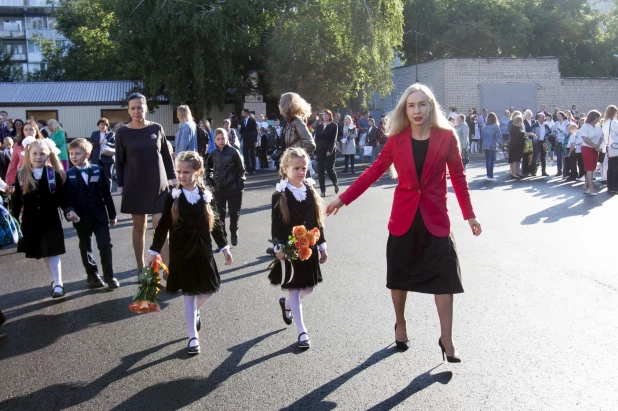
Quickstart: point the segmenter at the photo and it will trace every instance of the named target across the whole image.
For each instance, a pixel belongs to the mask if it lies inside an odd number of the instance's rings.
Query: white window
[[[27,29],[33,30],[34,29],[43,29],[47,28],[45,22],[45,17],[27,17],[26,20],[26,25]]]
[[[28,52],[31,53],[39,53],[41,52],[41,48],[39,43],[35,41],[29,40],[28,43]]]
[[[51,29],[55,29],[56,22],[56,18],[54,17],[48,17],[47,20],[47,28]]]

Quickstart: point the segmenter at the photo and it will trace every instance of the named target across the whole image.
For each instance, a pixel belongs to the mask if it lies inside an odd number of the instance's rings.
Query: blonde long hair
[[[453,130],[452,126],[444,114],[441,107],[430,88],[423,84],[419,83],[415,83],[407,88],[401,96],[395,109],[386,116],[386,120],[385,133],[390,137],[398,134],[411,127],[411,124],[406,114],[406,106],[408,97],[413,93],[419,91],[423,93],[427,98],[430,104],[430,111],[429,115],[430,127],[442,130]]]
[[[191,111],[188,105],[182,105],[177,108],[177,116],[180,121],[183,122],[193,121],[193,119]]]
[[[298,158],[304,158],[309,165],[310,161],[309,156],[305,150],[301,148],[288,148],[283,154],[280,161],[280,166],[279,173],[282,179],[287,181],[287,176],[285,172],[285,168],[289,167],[292,160]],[[308,185],[309,193],[313,196],[318,227],[323,227],[324,217],[322,207],[322,201],[313,187],[309,183]],[[285,224],[289,224],[290,220],[290,214],[286,196],[283,193],[279,198],[277,205],[282,215]]]
[[[176,158],[176,164],[177,168],[180,163],[188,163],[194,171],[199,171],[198,178],[196,184],[202,191],[208,190],[203,182],[204,168],[203,159],[197,152],[191,151],[184,151],[179,153]],[[204,212],[208,225],[209,231],[213,230],[216,219],[215,213],[209,203],[205,203]],[[179,198],[175,198],[171,210],[172,221],[173,225],[176,225],[180,219],[179,212]],[[179,182],[178,189],[183,188]]]
[[[23,169],[19,171],[19,181],[22,187],[22,193],[25,194],[36,191],[38,188],[38,182],[34,177],[32,163],[30,159],[30,152],[33,147],[36,146],[42,149],[47,155],[47,160],[55,172],[60,182],[59,187],[65,181],[66,177],[63,166],[55,153],[50,148],[44,140],[36,140],[25,147],[24,154],[24,160]]]
[[[289,92],[281,95],[279,103],[279,110],[286,121],[290,121],[297,117],[305,119],[311,117],[312,110],[311,105],[296,93]]]

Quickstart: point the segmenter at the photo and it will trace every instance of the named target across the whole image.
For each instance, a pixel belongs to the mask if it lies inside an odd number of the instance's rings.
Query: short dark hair
[[[97,123],[97,127],[102,123],[104,123],[108,128],[110,125],[109,120],[106,118],[103,117],[99,119]]]
[[[245,109],[242,110],[243,114],[244,113],[250,114],[250,110],[245,108]]]

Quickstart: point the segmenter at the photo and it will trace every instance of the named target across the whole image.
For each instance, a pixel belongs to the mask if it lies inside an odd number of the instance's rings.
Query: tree
[[[603,33],[602,27],[607,17],[592,9],[587,0],[498,0],[490,3],[480,0],[406,0],[404,10],[405,32],[403,50],[408,61],[412,63],[417,59],[415,32],[418,32],[418,62],[446,57],[521,57],[556,56],[561,59],[561,71],[564,76],[607,76],[611,71],[610,39]]]
[[[402,29],[402,4],[400,0],[322,0],[304,3],[299,1],[295,6],[284,9],[274,29],[267,39],[267,51],[266,76],[273,98],[287,91],[296,91],[312,104],[324,107],[338,105],[368,89],[386,94],[392,89],[391,71],[395,50],[401,45]]]
[[[51,42],[42,42],[47,68],[38,78],[55,80],[118,79],[142,80],[144,94],[150,97],[165,96],[172,105],[189,104],[201,111],[235,98],[240,100],[244,74],[250,69],[257,69],[266,81],[266,94],[274,98],[285,91],[297,91],[316,105],[333,105],[355,96],[367,88],[386,93],[391,87],[390,70],[395,49],[401,44],[402,0],[219,0],[215,2],[200,0],[61,0],[57,15],[57,27],[71,42],[65,49]]]
[[[124,71],[119,59],[118,44],[111,39],[111,34],[117,24],[112,7],[114,2],[110,0],[93,1],[89,0],[61,0],[60,4],[55,13],[57,20],[57,29],[71,41],[66,45],[59,45],[53,40],[38,39],[46,65],[45,69],[35,73],[34,77],[39,80],[110,80],[131,78],[131,74]]]
[[[2,42],[0,42],[0,81],[5,82],[9,82],[20,81],[24,79],[24,73],[22,67],[16,67],[12,60],[13,52],[7,52]]]

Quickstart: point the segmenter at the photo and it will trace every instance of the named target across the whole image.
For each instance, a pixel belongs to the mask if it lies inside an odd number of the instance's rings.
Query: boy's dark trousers
[[[237,233],[238,229],[238,224],[242,202],[242,198],[243,190],[238,189],[228,191],[216,190],[214,193],[215,202],[224,233],[227,239],[227,231],[225,226],[226,210],[226,204],[229,208],[230,220],[230,231],[233,235]]]
[[[584,169],[583,158],[581,153],[577,153],[573,152],[569,158],[571,166],[571,171],[570,177],[575,178],[579,178],[583,177],[585,173]],[[579,168],[579,173],[578,171]]]
[[[113,277],[112,250],[111,238],[108,224],[102,224],[94,219],[90,219],[90,225],[82,225],[81,222],[74,225],[78,234],[80,254],[82,261],[88,276],[98,275],[98,268],[94,259],[92,247],[93,245],[93,234],[96,239],[97,247],[100,253],[101,262],[102,266],[104,279],[109,282]]]
[[[570,177],[571,167],[571,161],[570,157],[567,157],[563,155],[563,177],[566,178]]]

